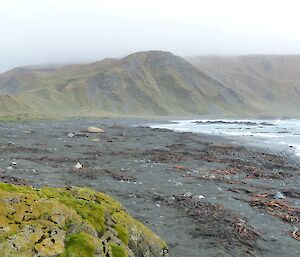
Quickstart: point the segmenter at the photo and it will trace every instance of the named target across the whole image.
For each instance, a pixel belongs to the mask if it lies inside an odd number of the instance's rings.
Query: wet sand
[[[198,134],[173,132],[169,130],[141,127],[146,121],[108,120],[90,120],[54,121],[14,123],[0,123],[0,175],[1,181],[19,184],[29,184],[37,187],[46,186],[59,187],[69,185],[86,186],[109,194],[121,201],[130,213],[149,227],[169,243],[171,257],[221,256],[300,256],[300,234],[295,229],[300,226],[300,165],[298,159],[286,153],[276,152],[257,147],[247,147],[240,144],[233,144],[226,138]],[[99,126],[106,131],[100,134],[88,134],[80,131],[90,126]],[[285,195],[285,199],[274,199],[274,194],[278,191]],[[78,161],[83,165],[83,169],[75,169],[74,166]],[[68,138],[67,133],[75,133],[75,138]],[[141,126],[131,127],[139,122]]]

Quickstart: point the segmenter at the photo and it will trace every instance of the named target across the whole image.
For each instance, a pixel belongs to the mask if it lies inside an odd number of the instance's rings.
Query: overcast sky
[[[18,66],[45,63],[63,63],[95,61],[107,57],[121,57],[136,51],[156,49],[167,50],[182,56],[217,54],[235,55],[240,54],[300,54],[300,0],[180,0],[109,0],[105,1],[97,0],[0,0],[0,72]]]

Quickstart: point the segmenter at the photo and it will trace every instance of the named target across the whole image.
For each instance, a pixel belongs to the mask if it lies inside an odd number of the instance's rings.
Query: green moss
[[[106,228],[105,224],[104,211],[101,205],[97,204],[93,202],[89,201],[89,199],[79,198],[75,196],[77,195],[72,195],[72,191],[60,191],[56,189],[48,188],[43,188],[39,195],[46,197],[54,198],[69,207],[74,209],[84,220],[88,222],[99,232],[103,232]]]
[[[19,186],[2,183],[0,183],[0,240],[2,249],[6,249],[2,256],[6,257],[25,256],[30,256],[32,249],[39,255],[44,256],[78,257],[83,256],[87,257],[94,256],[95,252],[107,252],[107,249],[112,252],[114,257],[125,257],[135,251],[142,252],[150,248],[152,252],[158,253],[152,256],[159,256],[161,249],[166,247],[165,242],[158,237],[150,230],[130,216],[116,200],[104,194],[85,188],[72,187],[66,188],[48,188],[36,189],[26,186]],[[10,246],[12,240],[18,243],[18,249]],[[109,240],[109,247],[104,247]]]
[[[119,246],[115,244],[111,244],[111,246],[110,244],[111,248],[113,256],[114,257],[127,257],[128,255],[127,256],[126,252],[122,246]]]
[[[118,238],[120,238],[125,245],[128,245],[129,241],[129,233],[128,229],[125,225],[117,224],[114,227],[114,228],[117,232],[118,234]]]
[[[1,183],[0,185],[0,189],[1,191],[10,192],[17,192],[20,190],[13,185],[5,183]]]
[[[138,230],[148,242],[157,242],[162,249],[166,249],[168,247],[167,246],[166,242],[162,240],[157,236],[148,228],[138,221],[129,216],[127,212],[123,210],[112,213],[111,216],[112,220],[116,223],[115,228],[118,233],[120,233],[119,237],[126,245],[127,239],[129,242],[130,236],[130,230],[133,226],[137,228]],[[127,233],[128,237],[126,235]]]
[[[32,187],[24,186],[16,186],[11,184],[5,183],[0,183],[0,191],[5,192],[23,193],[33,193],[33,189]]]
[[[64,253],[59,256],[61,257],[89,257],[94,257],[95,247],[93,242],[94,242],[93,238],[89,235],[85,233],[81,233],[77,234],[69,235],[65,241],[65,251]]]

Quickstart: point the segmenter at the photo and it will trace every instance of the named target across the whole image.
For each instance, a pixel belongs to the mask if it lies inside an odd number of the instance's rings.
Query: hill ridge
[[[277,99],[283,90],[276,84],[283,79],[274,75],[272,69],[274,64],[280,71],[280,63],[297,63],[298,58],[279,57],[285,60],[273,62],[267,57],[198,57],[185,59],[168,52],[156,50],[133,53],[121,59],[109,58],[87,64],[73,64],[48,68],[44,66],[24,67],[14,69],[0,74],[0,93],[2,101],[0,103],[0,116],[13,115],[37,115],[56,117],[101,116],[180,116],[249,117],[256,117],[258,113],[268,116],[289,114],[293,109],[287,98],[282,103]],[[294,81],[291,98],[293,104],[298,98],[294,96],[297,89]],[[265,82],[273,80],[276,86],[273,88]],[[4,101],[5,95],[13,96]],[[246,82],[248,77],[254,81]],[[264,86],[259,89],[259,82]],[[296,72],[291,68],[291,74]],[[293,115],[300,115],[296,111]],[[277,102],[271,101],[273,97]],[[19,103],[16,107],[14,102]]]

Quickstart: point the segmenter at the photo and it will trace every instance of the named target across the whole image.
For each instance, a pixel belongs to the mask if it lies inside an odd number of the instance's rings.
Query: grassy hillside
[[[69,65],[55,69],[28,67],[15,69],[0,75],[0,91],[1,95],[7,95],[20,105],[16,105],[12,102],[10,108],[8,103],[0,107],[0,115],[8,115],[7,110],[17,108],[18,112],[39,115],[66,117],[75,116],[109,116],[113,115],[124,116],[130,116],[185,115],[189,114],[200,115],[214,114],[233,115],[237,113],[237,107],[241,112],[247,109],[242,98],[232,90],[198,70],[182,58],[167,52],[155,51],[136,53],[119,60],[115,59],[107,59],[99,62],[83,65]]]
[[[195,67],[229,87],[244,98],[244,101],[250,103],[258,108],[261,114],[266,115],[273,115],[293,117],[300,117],[300,56],[282,56],[260,55],[253,55],[251,56],[225,57],[196,57],[188,59]]]
[[[300,76],[298,72],[300,67],[300,57],[294,56],[255,56],[233,57],[200,57],[190,58],[189,62],[168,52],[156,51],[134,53],[122,59],[106,59],[102,61],[88,64],[74,65],[68,65],[61,67],[29,67],[17,68],[0,75],[0,117],[18,117],[22,118],[39,117],[54,117],[58,118],[86,116],[179,116],[194,115],[238,117],[251,116],[299,116],[300,98]]]

